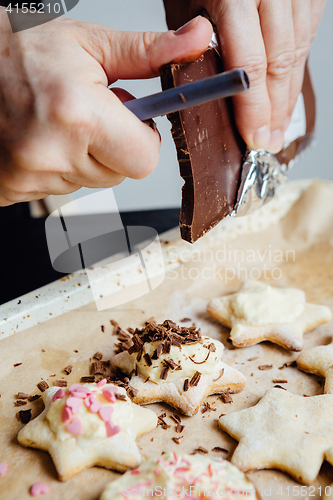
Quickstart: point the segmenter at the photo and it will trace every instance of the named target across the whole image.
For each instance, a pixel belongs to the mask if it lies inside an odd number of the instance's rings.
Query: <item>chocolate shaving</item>
[[[13,365],[13,367],[17,367],[23,364],[21,363],[17,363]]]
[[[103,357],[103,354],[99,352],[96,352],[93,356],[93,358],[99,361],[101,361]]]
[[[126,392],[127,392],[128,397],[132,400],[136,397],[139,391],[136,388],[129,386]]]
[[[204,402],[203,404],[203,408],[201,410],[202,413],[204,413],[208,411],[216,411],[216,408],[213,408],[208,402]]]
[[[227,392],[225,392],[221,394],[221,398],[223,402],[223,403],[228,404],[232,403],[233,401],[233,400],[229,392],[225,391]]]
[[[14,402],[14,406],[16,407],[26,405],[27,403],[27,401],[25,400],[18,400]]]
[[[66,366],[63,370],[63,372],[64,372],[68,375],[72,372],[73,366],[71,365]]]
[[[292,367],[296,367],[297,365],[296,361],[294,360],[295,361],[290,361],[285,363],[280,367],[278,368],[281,370],[285,368]]]
[[[180,443],[180,439],[181,439],[184,437],[182,436],[178,437],[173,437],[172,440],[173,440],[175,444],[179,445]]]
[[[31,396],[29,394],[21,392],[18,392],[17,397],[19,399],[27,399]]]
[[[163,345],[163,354],[169,354],[171,350],[171,343],[168,339]]]
[[[210,349],[206,357],[203,361],[197,362],[190,356],[189,355],[189,359],[194,363],[197,364],[201,364],[205,363],[208,359],[210,355],[210,351],[211,353]]]
[[[275,384],[289,383],[288,382],[288,381],[283,379],[275,379],[271,381]]]
[[[181,422],[181,419],[179,415],[174,413],[175,414],[171,414],[170,417],[172,419],[178,424],[182,423]]]
[[[120,394],[116,393],[115,396],[116,399],[120,401],[127,401],[126,396],[124,394]]]
[[[215,382],[221,378],[223,376],[224,372],[224,368],[222,368],[220,372],[220,374],[218,378],[214,379],[213,378],[213,382]]]
[[[219,452],[228,453],[228,450],[225,449],[220,447],[215,447],[210,451],[215,452]]]
[[[103,363],[100,361],[95,361],[97,362],[93,362],[91,366],[91,371],[93,375],[98,374],[103,374],[104,368]]]
[[[160,379],[162,380],[166,380],[168,375],[169,367],[168,365],[164,365],[161,371],[160,375]]]
[[[29,396],[28,401],[31,402],[32,402],[40,398],[42,396],[38,394],[35,395]]]
[[[80,380],[81,383],[94,383],[95,381],[95,376],[93,375],[91,376],[82,376]]]
[[[55,386],[63,387],[67,387],[67,381],[63,380],[55,380],[54,383]]]
[[[180,321],[181,323],[184,322],[188,322],[192,321],[191,318],[184,317],[186,318],[182,318]]]
[[[149,375],[144,381],[144,383],[147,383],[150,379]]]
[[[165,365],[170,366],[168,367],[172,370],[178,369],[177,368],[180,366],[171,358],[166,358],[168,359],[164,359],[163,362]]]
[[[200,446],[194,450],[195,451],[190,454],[193,455],[194,455],[198,453],[201,454],[207,454],[209,453],[208,450],[201,446]]]
[[[259,359],[259,356],[254,357],[250,358],[247,360],[250,361],[250,362],[255,360]]]
[[[27,409],[29,410],[20,410],[17,414],[17,415],[19,419],[23,424],[27,424],[31,419],[31,409]]]
[[[46,381],[41,381],[41,382],[37,384],[38,389],[42,392],[44,392],[47,388],[48,390],[49,386]]]
[[[189,379],[187,379],[189,378],[185,379],[183,387],[183,391],[186,392],[188,391],[189,387]]]
[[[161,342],[157,347],[156,351],[156,355],[157,359],[160,357],[163,352],[164,348],[164,346]]]
[[[282,386],[277,384],[277,385],[274,386],[274,388],[283,389],[284,390],[288,390],[286,388]]]
[[[189,382],[189,385],[192,386],[197,386],[201,378],[201,373],[197,371],[195,373]]]
[[[183,103],[184,102],[185,104],[186,100],[185,96],[181,93],[179,93],[179,95]]]
[[[101,330],[104,334],[105,329],[104,325],[101,325]]]
[[[210,353],[211,352],[216,352],[216,347],[214,343],[211,343],[209,346]]]
[[[259,368],[257,369],[262,370],[269,370],[273,368],[273,365],[261,365],[257,367]]]
[[[147,352],[143,357],[145,361],[147,366],[149,367],[152,366],[152,361],[150,356]]]
[[[183,430],[185,426],[180,424],[179,423],[176,427],[176,432],[178,433],[182,433]]]

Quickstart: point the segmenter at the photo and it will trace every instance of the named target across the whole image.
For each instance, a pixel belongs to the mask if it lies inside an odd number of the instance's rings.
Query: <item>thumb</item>
[[[81,25],[79,33],[79,40],[84,49],[101,64],[108,77],[110,83],[120,79],[141,79],[159,76],[161,67],[172,62],[187,62],[197,59],[206,49],[210,42],[212,34],[212,27],[209,21],[202,17],[198,16],[178,30],[161,33],[151,32],[135,32],[117,31],[98,25],[91,24]]]

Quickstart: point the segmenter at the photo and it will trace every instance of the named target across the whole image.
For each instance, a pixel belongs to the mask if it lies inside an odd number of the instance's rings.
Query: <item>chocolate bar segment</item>
[[[179,112],[171,113],[168,117],[172,124],[172,135],[176,146],[181,175],[185,182],[182,191],[182,203],[180,219],[181,235],[183,239],[192,243],[209,231],[221,220],[233,211],[236,200],[244,155],[247,147],[236,129],[231,98],[214,101],[183,110]],[[217,51],[213,48],[209,48],[198,60],[187,65],[173,64],[163,69],[162,86],[164,90],[214,75],[223,71],[222,61]]]

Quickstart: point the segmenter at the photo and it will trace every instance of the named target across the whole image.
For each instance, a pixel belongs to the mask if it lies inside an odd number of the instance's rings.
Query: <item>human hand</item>
[[[302,87],[305,65],[311,44],[314,40],[326,0],[183,0],[164,0],[169,26],[175,28],[179,22],[184,22],[205,8],[217,28],[219,33],[224,64],[227,71],[241,66],[247,71],[251,84],[250,91],[233,97],[237,127],[244,140],[251,149],[265,149],[275,153],[282,148],[285,131],[289,124],[293,110]]]
[[[37,28],[13,34],[4,8],[0,8],[0,192],[0,206],[42,198],[50,194],[64,194],[72,192],[83,186],[94,188],[116,186],[126,177],[138,179],[147,176],[155,167],[158,161],[160,143],[159,134],[137,118],[121,103],[125,93],[110,91],[107,86],[119,79],[138,79],[158,76],[161,66],[169,63],[194,60],[202,54],[211,40],[212,30],[209,22],[203,18],[198,18],[178,32],[156,33],[119,32],[100,25],[60,18]]]

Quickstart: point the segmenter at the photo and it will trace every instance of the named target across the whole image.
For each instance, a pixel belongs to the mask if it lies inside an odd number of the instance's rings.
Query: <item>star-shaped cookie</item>
[[[333,394],[333,340],[330,345],[322,346],[318,346],[307,350],[303,352],[298,356],[297,360],[297,364],[300,369],[306,372],[314,374],[325,378],[325,383],[324,392],[327,394]]]
[[[132,401],[138,404],[144,404],[156,402],[164,402],[189,416],[196,414],[205,398],[209,395],[227,392],[234,393],[241,391],[245,387],[246,379],[240,372],[221,361],[221,357],[224,349],[223,343],[201,335],[200,331],[192,328],[179,327],[168,320],[161,325],[152,323],[142,330],[137,329],[132,338],[131,345],[127,342],[127,348],[112,359],[112,365],[128,375],[132,375],[129,383],[133,394]]]
[[[207,311],[210,316],[224,325],[231,329],[230,338],[234,346],[241,347],[252,345],[267,340],[275,343],[287,349],[298,351],[302,349],[303,343],[303,334],[311,329],[332,319],[332,314],[329,307],[306,303],[304,291],[294,288],[278,288],[253,280],[246,280],[239,292],[214,299],[207,305]]]
[[[229,462],[222,459],[215,459],[207,456],[181,455],[174,453],[163,453],[159,458],[152,458],[145,462],[137,469],[127,472],[117,479],[108,484],[99,500],[123,500],[127,497],[137,500],[142,500],[152,496],[156,499],[161,496],[165,500],[172,500],[176,498],[184,500],[197,499],[206,500],[220,498],[224,500],[254,500],[258,498],[253,484],[247,479],[245,475]],[[151,494],[156,491],[156,496]]]
[[[333,445],[333,395],[322,395],[311,397],[304,397],[290,393],[284,390],[274,388],[267,391],[258,404],[253,407],[226,415],[220,418],[219,426],[239,442],[231,461],[244,472],[261,469],[279,469],[288,473],[298,481],[305,484],[310,484],[314,481],[318,474],[326,454]],[[326,457],[330,461],[331,457]]]
[[[72,477],[87,468],[96,465],[120,471],[124,471],[138,466],[142,460],[135,439],[139,436],[155,428],[157,424],[156,413],[133,404],[127,396],[124,389],[108,384],[104,380],[96,384],[74,384],[67,390],[57,387],[53,387],[44,392],[42,397],[45,405],[44,411],[37,417],[29,422],[18,434],[18,440],[21,445],[48,451],[52,458],[60,479],[64,481]]]

